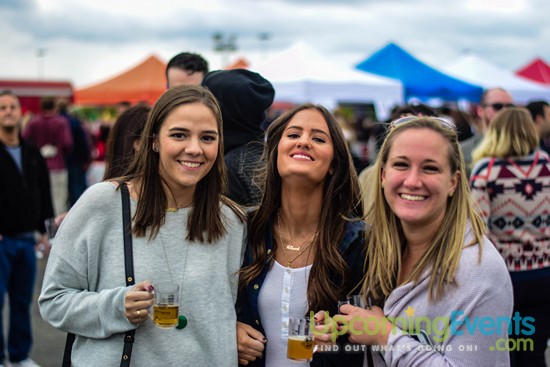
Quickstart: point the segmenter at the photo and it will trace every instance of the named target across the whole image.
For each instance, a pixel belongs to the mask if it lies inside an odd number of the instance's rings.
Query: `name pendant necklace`
[[[179,310],[180,314],[178,316],[178,324],[175,329],[183,329],[187,326],[188,320],[185,315],[181,314],[181,309],[182,309],[180,301],[183,293],[183,289],[184,279],[188,253],[190,244],[188,244],[185,253],[183,266],[181,279],[179,297],[178,304],[180,305]],[[162,235],[161,230],[159,230],[159,235],[161,240],[164,256],[167,266],[170,278],[172,283],[175,283],[173,277],[165,248],[165,246]]]
[[[293,262],[297,259],[307,250],[308,250],[317,237],[319,232],[317,230],[304,241],[300,246],[296,247],[289,244],[285,244],[282,234],[283,228],[280,214],[278,211],[278,216],[277,218],[279,230],[279,237],[283,251],[282,251],[288,263],[287,267],[291,268]],[[285,250],[295,251],[299,251],[297,255],[292,258],[293,259],[289,258]]]

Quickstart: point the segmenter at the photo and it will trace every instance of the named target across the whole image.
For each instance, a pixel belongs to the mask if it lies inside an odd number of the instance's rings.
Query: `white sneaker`
[[[11,365],[13,367],[42,367],[32,360],[33,359],[28,358],[19,362],[12,362]]]

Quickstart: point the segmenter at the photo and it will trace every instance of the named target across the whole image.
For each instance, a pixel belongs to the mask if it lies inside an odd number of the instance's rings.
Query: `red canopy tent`
[[[75,104],[82,105],[109,105],[116,104],[122,101],[128,101],[134,104],[140,102],[146,102],[152,105],[166,89],[166,85],[165,70],[166,64],[153,54],[146,59],[134,67],[106,81],[84,88],[75,91]]]
[[[539,83],[545,84],[550,86],[550,67],[544,60],[540,58],[536,58],[525,66],[520,69],[516,71],[516,75],[526,78]]]

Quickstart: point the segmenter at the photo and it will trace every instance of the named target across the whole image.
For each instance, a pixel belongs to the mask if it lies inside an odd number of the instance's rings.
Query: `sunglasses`
[[[491,107],[496,111],[498,111],[504,108],[508,108],[515,107],[515,105],[511,103],[493,103],[491,104],[483,104],[483,107]]]
[[[425,119],[427,118],[431,120],[435,120],[440,123],[443,127],[451,129],[456,130],[456,126],[452,121],[437,117],[428,117],[410,116],[406,116],[393,121],[390,124],[390,128],[392,128],[400,125],[406,123],[414,121],[418,119],[424,118]]]

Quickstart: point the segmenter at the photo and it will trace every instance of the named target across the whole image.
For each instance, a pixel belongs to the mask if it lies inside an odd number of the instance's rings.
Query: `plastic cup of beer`
[[[362,308],[366,308],[365,298],[364,295],[359,294],[357,295],[351,295],[347,297],[349,304],[353,305],[354,306]]]
[[[154,285],[155,302],[153,308],[153,321],[155,325],[161,328],[172,328],[178,326],[179,306],[179,285],[168,281],[160,282]]]
[[[345,304],[350,304],[350,305],[362,308],[366,308],[365,300],[365,296],[358,294],[360,295],[351,295],[347,296],[345,300],[338,301],[338,313],[339,311],[341,306]]]
[[[314,344],[313,337],[310,330],[310,318],[290,318],[289,323],[288,346],[287,357],[292,360],[296,361],[311,362],[313,358]]]

